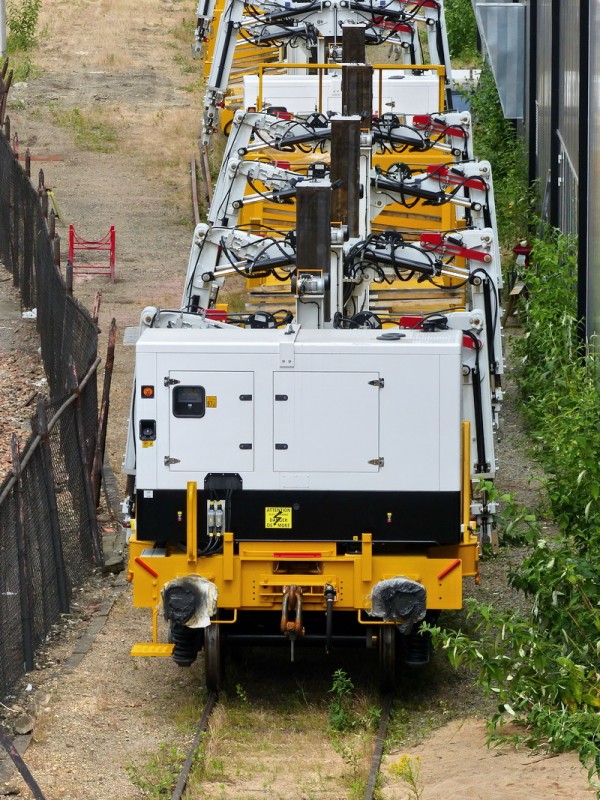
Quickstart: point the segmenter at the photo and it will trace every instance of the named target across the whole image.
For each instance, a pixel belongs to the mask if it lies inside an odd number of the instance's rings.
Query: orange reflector
[[[142,398],[150,399],[154,397],[155,393],[154,386],[146,385],[141,387],[141,394]]]
[[[457,559],[449,565],[443,570],[438,574],[437,579],[441,580],[445,577],[457,567],[461,564],[461,559]]]
[[[144,562],[141,558],[137,557],[136,556],[135,561],[138,564],[149,573],[154,577],[158,577],[158,573],[152,568]]]
[[[272,554],[274,558],[305,558],[318,559],[322,557],[322,554],[319,552],[277,552]]]

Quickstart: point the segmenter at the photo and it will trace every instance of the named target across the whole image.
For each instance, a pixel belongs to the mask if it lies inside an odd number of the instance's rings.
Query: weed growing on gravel
[[[107,114],[93,110],[85,112],[76,107],[71,109],[60,109],[56,106],[50,106],[50,113],[54,122],[64,128],[72,130],[77,146],[84,150],[107,153],[115,152],[118,145],[118,139],[115,127],[105,119]]]
[[[337,669],[333,675],[333,685],[329,691],[333,695],[330,706],[329,713],[329,719],[331,730],[338,732],[343,732],[349,730],[352,726],[352,717],[350,711],[354,686],[351,679],[342,669]]]
[[[147,763],[139,767],[133,764],[126,765],[125,769],[132,783],[139,788],[143,796],[155,800],[161,800],[165,798],[170,798],[175,787],[184,758],[177,748],[162,744],[157,754],[151,756]]]
[[[405,785],[409,792],[407,800],[419,800],[423,797],[424,785],[421,772],[421,767],[420,758],[417,756],[413,758],[407,755],[403,755],[399,760],[395,762],[389,767],[388,771],[391,777],[395,780],[400,781]]]

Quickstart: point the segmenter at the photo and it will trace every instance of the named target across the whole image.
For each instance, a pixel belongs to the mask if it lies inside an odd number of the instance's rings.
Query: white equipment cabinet
[[[379,330],[306,330],[295,327],[287,329],[247,330],[230,327],[219,329],[145,329],[137,342],[136,394],[131,446],[135,443],[138,490],[180,489],[184,480],[202,482],[208,473],[239,473],[245,490],[313,489],[320,491],[350,491],[455,492],[460,491],[461,369],[462,332],[449,330],[437,332],[407,331],[395,338]],[[154,386],[153,397],[146,398],[140,389]]]

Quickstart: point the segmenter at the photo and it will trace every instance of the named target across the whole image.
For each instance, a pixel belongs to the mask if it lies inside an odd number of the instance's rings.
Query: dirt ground
[[[8,112],[23,149],[31,148],[34,169],[43,167],[47,186],[53,187],[65,222],[72,222],[79,234],[89,239],[103,236],[114,223],[117,237],[117,281],[113,285],[105,278],[77,279],[76,294],[89,307],[101,289],[100,325],[104,342],[111,318],[115,317],[119,330],[107,451],[117,475],[123,456],[134,350],[122,344],[124,329],[135,324],[146,304],[178,307],[192,232],[189,165],[199,127],[201,97],[197,89],[201,64],[190,61],[191,27],[195,12],[194,0],[147,0],[143,5],[127,0],[42,0],[41,40],[33,58],[37,74],[12,88]],[[63,620],[15,697],[5,699],[5,718],[9,724],[24,711],[36,717],[33,739],[25,758],[48,800],[132,800],[149,795],[131,782],[131,767],[142,771],[162,745],[181,744],[181,717],[201,682],[200,667],[182,671],[168,659],[130,659],[130,645],[150,635],[147,613],[131,608],[130,592],[122,576],[98,578],[83,592],[71,618]],[[385,798],[410,798],[407,785],[391,777],[390,769],[403,754],[419,761],[425,800],[440,800],[592,798],[575,755],[547,756],[507,748],[487,750],[483,720],[471,716],[440,728],[414,748],[389,754],[383,764]],[[325,767],[333,784],[345,767],[325,736],[312,731],[310,752],[293,730],[283,730],[279,765],[265,765],[270,778],[257,786],[238,774],[223,785],[193,792],[189,797],[294,798],[326,797],[343,800],[350,794],[298,776],[298,757],[302,760],[302,776],[314,776]],[[518,419],[508,417],[503,456],[508,491],[533,494]],[[72,110],[103,120],[117,135],[113,153],[92,153],[76,144]],[[506,565],[516,554],[485,566],[480,596],[510,605],[505,582]],[[96,620],[100,606],[115,601],[105,625],[77,667],[69,659],[89,620]],[[26,788],[15,778],[4,791],[28,797]],[[67,227],[58,225],[66,261]],[[247,744],[260,754],[260,742]],[[467,684],[458,691],[472,692]]]

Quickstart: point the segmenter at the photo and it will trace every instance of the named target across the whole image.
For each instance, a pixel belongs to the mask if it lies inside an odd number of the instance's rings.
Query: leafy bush
[[[7,39],[7,51],[11,53],[30,50],[36,42],[36,32],[41,6],[41,0],[10,0],[7,4],[7,20],[9,31]]]
[[[576,309],[576,242],[554,231],[549,231],[534,244],[532,264],[527,273],[528,295],[524,304],[526,333],[514,348],[521,360],[520,387],[523,411],[537,448],[538,458],[546,473],[546,490],[551,511],[560,528],[558,535],[544,538],[533,525],[527,540],[533,549],[508,580],[532,599],[532,611],[526,616],[499,613],[488,607],[474,604],[470,613],[477,616],[477,634],[472,638],[460,632],[434,629],[434,637],[445,646],[454,665],[464,661],[478,669],[481,683],[498,697],[498,712],[491,723],[496,728],[507,713],[524,725],[520,738],[533,745],[544,743],[556,751],[577,749],[592,778],[600,776],[600,503],[600,396],[596,358],[579,342]]]
[[[478,158],[491,161],[493,175],[495,199],[500,241],[511,246],[516,242],[526,237],[531,198],[527,180],[527,156],[525,143],[517,134],[511,122],[505,119],[494,78],[490,67],[485,63],[478,83],[464,91],[464,95],[470,106],[473,119],[474,148]]]
[[[445,16],[449,47],[453,63],[462,62],[472,66],[479,63],[481,58],[477,50],[477,27],[471,0],[446,0],[444,6]]]

